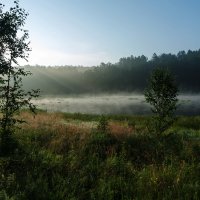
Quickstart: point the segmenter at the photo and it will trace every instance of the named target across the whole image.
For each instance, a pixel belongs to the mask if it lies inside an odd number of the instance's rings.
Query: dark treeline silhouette
[[[98,66],[90,67],[74,67],[70,66],[60,67],[44,67],[40,66],[34,67],[28,66],[28,69],[33,73],[32,77],[24,80],[25,86],[27,88],[41,88],[44,94],[52,95],[55,94],[77,94],[81,93],[120,92],[143,92],[144,88],[146,87],[148,78],[152,70],[156,67],[166,67],[174,74],[181,93],[182,92],[200,92],[200,50],[194,51],[189,50],[188,52],[180,51],[177,55],[171,54],[163,54],[159,55],[153,54],[152,59],[148,60],[144,55],[136,57],[133,56],[122,58],[116,64],[108,63],[102,63]]]

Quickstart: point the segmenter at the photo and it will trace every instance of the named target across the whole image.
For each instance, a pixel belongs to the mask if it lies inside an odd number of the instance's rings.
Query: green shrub
[[[107,132],[108,130],[108,119],[103,115],[102,115],[99,120],[99,122],[97,126],[98,131],[103,132]]]
[[[111,135],[107,133],[97,132],[93,132],[91,135],[91,136],[86,143],[82,151],[86,156],[95,154],[96,155],[100,158],[105,159],[108,154],[116,153],[118,148],[117,141],[118,140]]]

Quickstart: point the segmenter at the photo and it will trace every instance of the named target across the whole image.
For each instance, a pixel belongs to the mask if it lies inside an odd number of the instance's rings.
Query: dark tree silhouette
[[[177,106],[177,101],[178,101],[177,97],[178,89],[175,83],[175,81],[172,75],[169,70],[162,68],[156,68],[152,73],[150,78],[148,87],[146,88],[145,95],[146,100],[152,107],[152,111],[155,115],[152,120],[153,122],[153,130],[154,130],[156,134],[160,134],[165,131],[165,130],[171,126],[175,119],[174,111],[176,110]]]
[[[0,147],[2,152],[5,152],[9,150],[9,143],[11,140],[11,136],[15,128],[17,123],[22,123],[23,121],[17,118],[16,118],[15,114],[19,113],[20,109],[28,106],[34,113],[36,107],[31,103],[31,99],[38,96],[39,90],[33,90],[26,93],[22,88],[22,77],[31,74],[27,72],[22,68],[18,66],[18,59],[23,59],[27,60],[28,56],[28,52],[30,51],[28,39],[28,31],[23,29],[24,24],[28,14],[26,13],[24,9],[20,8],[18,1],[14,1],[14,7],[12,7],[7,11],[4,12],[4,5],[0,4],[0,76],[0,110],[2,114],[0,121],[0,132],[1,136],[0,141]]]
[[[147,80],[154,68],[159,67],[168,68],[176,77],[176,81],[181,93],[187,92],[188,93],[200,93],[200,80],[199,76],[200,72],[200,50],[196,51],[180,51],[177,55],[173,54],[164,54],[158,55],[154,54],[153,58],[149,60],[144,56],[133,57],[133,56],[122,58],[118,62],[113,64],[109,63],[103,63],[98,66],[88,67],[75,67],[69,66],[55,67],[44,67],[40,66],[34,67],[29,66],[29,70],[35,75],[23,80],[25,84],[26,89],[35,88],[40,88],[46,94],[62,94],[60,95],[66,94],[93,93],[110,92],[114,93],[119,92],[138,92],[143,93],[147,83]]]

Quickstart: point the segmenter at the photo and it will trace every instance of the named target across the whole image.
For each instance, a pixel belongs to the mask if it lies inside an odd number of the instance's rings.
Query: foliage
[[[99,123],[97,128],[99,131],[106,132],[108,131],[108,122],[107,118],[103,115],[102,115],[99,120]]]
[[[41,88],[41,89],[45,95],[84,94],[93,93],[95,94],[105,92],[111,93],[122,92],[138,92],[142,93],[146,86],[146,81],[155,67],[168,67],[176,76],[176,80],[181,92],[200,92],[200,81],[199,77],[200,71],[200,50],[193,51],[189,50],[188,52],[181,51],[176,55],[171,53],[167,54],[156,55],[152,59],[148,59],[144,56],[140,56],[136,57],[132,56],[122,58],[116,63],[103,63],[98,66],[90,67],[54,66],[50,67],[38,66],[28,66],[29,70],[33,73],[33,76],[24,79],[24,86],[26,89],[35,88]]]
[[[20,144],[18,150],[12,155],[8,157],[0,157],[0,198],[20,200],[45,199],[53,200],[74,199],[117,199],[115,200],[128,199],[199,199],[200,191],[200,183],[199,178],[200,174],[199,155],[199,130],[185,129],[185,125],[178,122],[170,129],[174,134],[161,135],[161,137],[156,137],[153,135],[146,135],[141,132],[134,132],[130,135],[126,135],[123,131],[121,134],[125,136],[120,138],[110,130],[109,134],[100,132],[94,129],[86,133],[82,127],[78,130],[71,127],[73,125],[64,125],[60,123],[66,116],[57,114],[39,113],[34,119],[29,112],[26,118],[30,119],[30,126],[23,125],[24,129],[17,130],[14,134]],[[113,122],[114,123],[120,123],[126,126],[134,118],[137,126],[142,121],[139,117],[132,116],[131,118]],[[54,120],[55,127],[51,124],[44,126],[52,118],[57,119],[59,123]],[[189,117],[185,117],[184,122],[186,125],[192,119]],[[110,116],[111,121],[118,116]],[[148,119],[145,115],[143,121]],[[37,120],[38,126],[34,126]],[[67,146],[62,145],[67,142]],[[58,143],[56,146],[52,144]],[[57,118],[53,115],[58,115]]]
[[[152,111],[155,115],[152,120],[154,124],[153,125],[155,130],[157,134],[160,134],[170,127],[172,123],[173,123],[175,119],[174,112],[176,110],[177,106],[177,100],[178,102],[177,95],[178,89],[175,83],[174,79],[172,75],[167,69],[161,68],[156,68],[152,73],[150,79],[149,78],[149,83],[145,92],[145,96],[146,100],[152,107]]]
[[[15,6],[4,12],[4,5],[0,4],[0,76],[0,110],[2,114],[0,121],[1,130],[0,131],[1,136],[0,143],[0,147],[2,152],[7,152],[8,149],[6,149],[9,145],[11,134],[12,134],[17,123],[22,123],[23,121],[17,118],[16,118],[15,114],[19,112],[21,108],[29,107],[31,111],[35,112],[35,106],[31,103],[31,99],[38,96],[38,90],[34,90],[26,92],[22,89],[22,77],[31,74],[18,66],[18,59],[22,59],[27,60],[28,56],[27,52],[30,51],[28,39],[28,31],[23,29],[24,24],[28,14],[26,13],[24,9],[19,8],[18,1],[14,1]]]
[[[187,129],[192,129],[199,130],[200,128],[200,117],[198,116],[192,116],[188,117],[183,117],[179,118],[176,124],[177,126],[184,127]],[[187,119],[189,118],[190,120]]]

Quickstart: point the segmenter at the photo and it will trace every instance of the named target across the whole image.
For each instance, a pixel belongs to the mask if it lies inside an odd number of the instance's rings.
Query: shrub
[[[153,118],[152,119],[153,123],[152,123],[154,131],[155,131],[157,135],[162,133],[172,125],[175,119],[174,114],[175,109],[176,111],[177,105],[177,100],[178,102],[177,95],[178,89],[175,83],[175,81],[171,73],[167,70],[163,68],[156,68],[152,73],[150,78],[148,87],[146,88],[145,95],[146,101],[151,105],[153,106],[151,110],[155,114]]]

